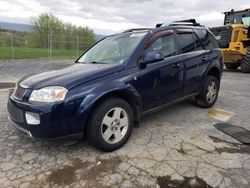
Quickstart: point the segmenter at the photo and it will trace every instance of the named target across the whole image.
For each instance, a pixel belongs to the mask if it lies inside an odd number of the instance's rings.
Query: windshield
[[[243,24],[247,26],[250,26],[250,13],[248,12],[240,12],[238,13],[226,13],[225,18],[225,24]]]
[[[134,33],[127,33],[111,36],[104,39],[98,43],[86,52],[78,61],[78,62],[83,63],[96,63],[113,64],[126,63],[131,55],[142,39],[146,34],[146,32],[138,32]]]

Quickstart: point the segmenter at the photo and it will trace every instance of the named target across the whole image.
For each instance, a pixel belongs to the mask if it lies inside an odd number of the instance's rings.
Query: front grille
[[[231,40],[232,31],[232,27],[228,26],[221,26],[223,27],[219,27],[211,28],[212,33],[216,36],[215,37],[217,40],[219,44],[220,48],[228,48]]]
[[[21,87],[18,85],[17,85],[16,89],[15,87],[14,96],[15,98],[21,100],[23,99],[26,89]]]
[[[15,106],[10,102],[8,102],[8,111],[11,119],[15,121],[16,122],[22,123],[24,122],[23,113],[22,111]]]

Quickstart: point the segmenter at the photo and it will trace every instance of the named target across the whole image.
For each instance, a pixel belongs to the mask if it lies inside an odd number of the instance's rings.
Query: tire
[[[204,87],[201,92],[197,97],[196,95],[196,102],[198,106],[205,108],[209,108],[213,106],[217,100],[218,96],[219,90],[220,85],[218,79],[216,77],[212,76],[207,76],[207,78]]]
[[[230,70],[234,70],[238,68],[239,64],[238,66],[238,63],[225,63],[226,68]]]
[[[97,106],[94,110],[90,117],[87,129],[87,138],[90,144],[94,145],[97,148],[103,151],[112,151],[117,149],[123,146],[126,142],[130,136],[133,127],[134,119],[133,112],[130,105],[124,100],[119,98],[109,98],[104,101]]]
[[[243,58],[242,62],[241,63],[241,72],[246,73],[250,73],[250,47],[247,47],[247,53]]]

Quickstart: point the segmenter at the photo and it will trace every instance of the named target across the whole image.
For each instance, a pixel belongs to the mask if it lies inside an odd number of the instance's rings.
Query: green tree
[[[69,24],[64,24],[64,32],[63,36],[64,40],[64,48],[69,49],[74,49],[78,46],[76,46],[77,40],[77,30],[76,26]]]
[[[95,36],[92,30],[87,27],[76,27],[75,25],[69,24],[65,24],[52,14],[48,13],[44,14],[41,14],[33,23],[33,28],[34,32],[32,33],[31,37],[28,38],[28,42],[27,46],[34,47],[44,48],[48,48],[50,44],[50,41],[52,41],[52,47],[55,48],[76,49],[78,47],[79,50],[84,50],[91,46],[92,44],[96,42],[95,40]]]
[[[0,32],[0,46],[11,47],[13,44],[13,47],[17,47],[24,46],[27,40],[26,41],[25,33],[23,32],[7,31],[3,32]]]
[[[40,42],[37,42],[37,47],[45,47],[45,48],[49,46],[48,42],[51,38],[49,37],[52,37],[52,40],[59,40],[57,39],[61,37],[58,37],[63,28],[63,24],[57,17],[50,13],[43,13],[45,14],[41,14],[33,23],[33,28],[34,32],[38,34],[38,37],[37,35],[35,36],[39,38],[35,39]]]
[[[92,30],[87,27],[80,27],[76,30],[78,30],[80,45],[79,44],[80,48],[80,49],[85,50],[91,46],[96,42],[95,37],[95,36]]]

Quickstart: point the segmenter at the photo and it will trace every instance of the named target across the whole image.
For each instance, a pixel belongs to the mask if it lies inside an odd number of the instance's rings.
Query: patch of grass
[[[32,59],[49,58],[49,53],[47,48],[37,48],[19,47],[14,47],[13,49],[14,59]],[[53,58],[60,59],[75,59],[77,58],[77,54],[76,50],[68,49],[52,49],[52,53],[51,57]],[[0,47],[0,60],[5,60],[12,59],[12,51],[11,47]],[[79,50],[78,56],[79,55],[83,52]]]

